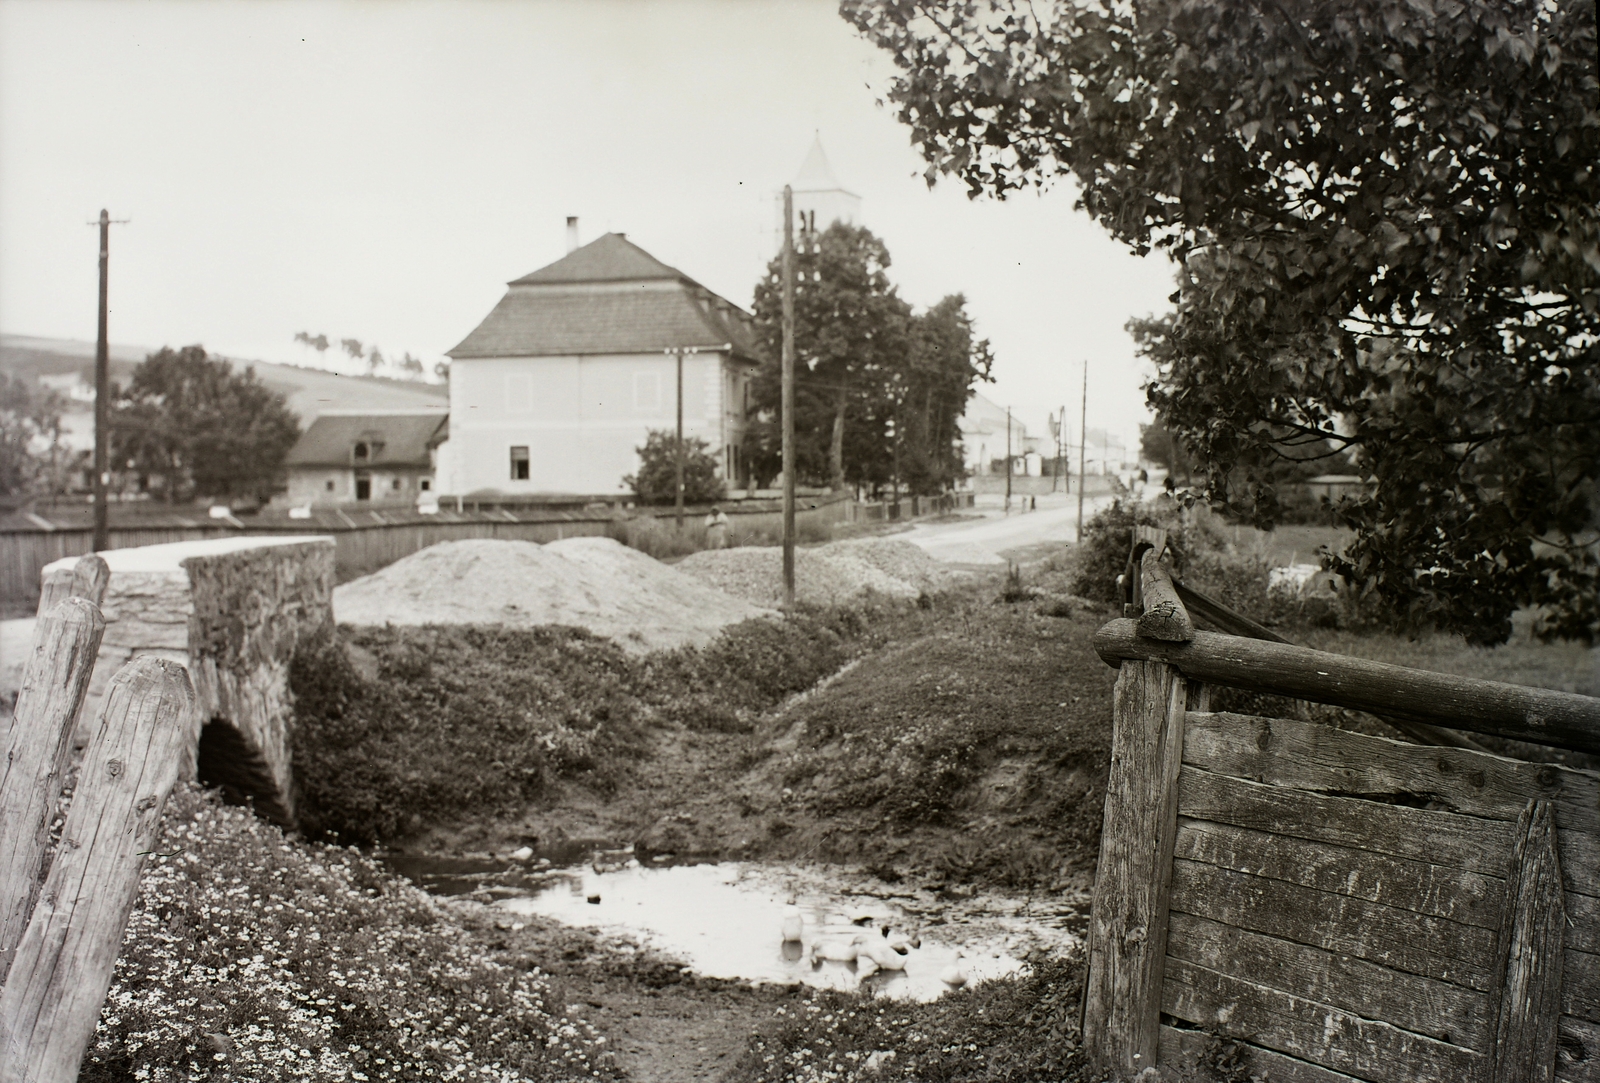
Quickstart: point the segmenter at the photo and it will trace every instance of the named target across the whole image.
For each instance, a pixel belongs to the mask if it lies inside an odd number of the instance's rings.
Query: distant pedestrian
[[[705,519],[708,547],[712,549],[719,549],[728,547],[729,520],[726,514],[718,506],[713,506]]]

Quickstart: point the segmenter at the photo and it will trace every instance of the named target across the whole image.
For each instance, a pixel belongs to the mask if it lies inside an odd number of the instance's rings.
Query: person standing
[[[715,549],[726,548],[728,544],[729,520],[726,514],[717,506],[713,506],[705,519],[708,548]]]

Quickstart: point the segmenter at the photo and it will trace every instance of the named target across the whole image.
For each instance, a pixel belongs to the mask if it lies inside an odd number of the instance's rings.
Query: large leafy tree
[[[887,277],[890,256],[882,241],[866,229],[836,222],[824,231],[800,238],[795,255],[796,445],[798,475],[842,487],[846,482],[872,484],[888,480],[884,455],[892,412],[883,394],[887,374],[904,366],[910,346],[911,309]],[[780,260],[774,259],[754,290],[755,325],[767,359],[754,381],[752,406],[767,423],[752,426],[746,455],[760,474],[774,472],[778,408],[781,396],[782,284]]]
[[[68,453],[62,442],[62,399],[51,390],[7,373],[0,373],[0,498],[31,496],[60,487],[62,482],[60,465]]]
[[[1349,449],[1373,490],[1341,509],[1358,536],[1335,566],[1407,615],[1490,643],[1506,637],[1516,607],[1543,604],[1543,632],[1592,638],[1600,633],[1600,580],[1594,536],[1600,445],[1600,91],[1596,76],[1595,0],[1150,0],[1115,2],[845,0],[842,14],[894,57],[902,72],[890,94],[935,176],[956,175],[975,193],[999,194],[1071,173],[1088,212],[1138,253],[1164,248],[1179,265],[1175,312],[1134,329],[1159,370],[1150,401],[1207,467],[1207,497],[1270,524],[1277,508],[1275,482],[1283,460]]]
[[[990,379],[993,359],[989,341],[977,338],[963,295],[954,293],[912,319],[911,346],[903,373],[893,384],[897,474],[915,493],[935,494],[949,488],[964,475],[963,452],[958,423],[977,381]]]
[[[112,405],[111,454],[114,465],[137,477],[141,487],[166,501],[183,502],[199,498],[240,498],[264,500],[281,487],[284,461],[301,430],[283,395],[266,387],[250,368],[235,373],[227,360],[210,358],[201,346],[189,346],[176,351],[166,347],[151,355],[135,369],[127,389],[117,389]]]

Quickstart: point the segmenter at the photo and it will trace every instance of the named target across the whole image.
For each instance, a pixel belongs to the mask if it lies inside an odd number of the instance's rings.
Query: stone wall
[[[334,542],[328,537],[292,536],[213,539],[103,552],[111,573],[103,607],[107,627],[79,724],[79,737],[85,739],[111,675],[134,656],[153,655],[187,665],[197,693],[201,728],[192,735],[185,774],[220,786],[234,799],[251,799],[262,814],[287,825],[294,819],[290,740],[293,717],[287,671],[296,646],[312,637],[329,634],[333,626]],[[42,578],[71,574],[74,557],[46,566]]]

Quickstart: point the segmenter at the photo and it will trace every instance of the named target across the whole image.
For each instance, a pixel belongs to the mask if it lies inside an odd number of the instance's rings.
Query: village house
[[[439,451],[439,490],[449,495],[514,502],[556,495],[615,498],[628,492],[622,478],[639,470],[638,450],[651,430],[674,430],[678,405],[680,363],[683,424],[686,438],[704,438],[730,486],[742,485],[747,475],[740,452],[757,352],[749,314],[615,232],[578,247],[576,219],[568,219],[568,255],[513,282],[499,304],[451,351],[449,440]]]
[[[295,507],[352,504],[363,506],[408,506],[430,501],[434,495],[434,449],[448,432],[448,418],[441,410],[422,408],[382,410],[326,410],[317,416],[290,451],[286,460],[288,487],[273,503]]]

